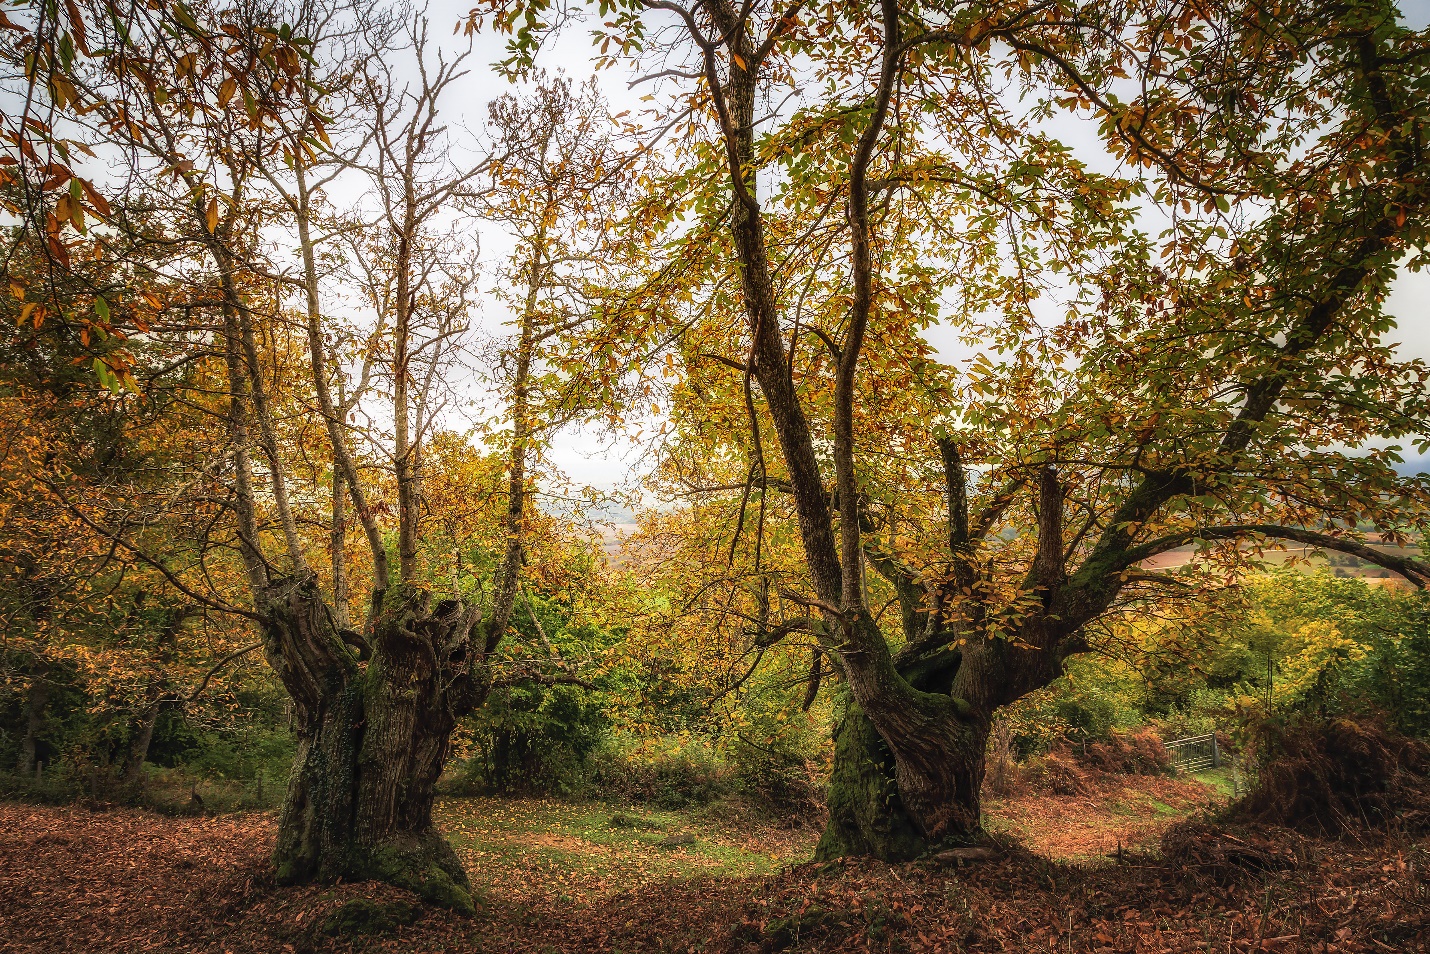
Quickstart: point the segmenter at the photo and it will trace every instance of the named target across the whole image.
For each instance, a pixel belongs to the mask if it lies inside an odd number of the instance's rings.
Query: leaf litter
[[[550,954],[557,952],[681,952],[866,951],[909,952],[1128,952],[1132,954],[1271,951],[1341,954],[1430,951],[1430,845],[1390,834],[1371,841],[1327,841],[1273,827],[1225,831],[1198,820],[1167,831],[1168,862],[1158,851],[1127,852],[1120,863],[1074,865],[1039,857],[1009,841],[994,860],[965,867],[861,861],[776,866],[764,873],[740,877],[715,864],[659,868],[645,879],[634,875],[644,860],[672,857],[611,846],[627,867],[574,871],[566,884],[550,885],[510,853],[499,864],[464,858],[484,904],[476,919],[424,907],[416,919],[372,935],[332,936],[323,927],[350,901],[410,909],[411,895],[377,883],[278,887],[267,865],[276,830],[271,815],[255,814],[179,819],[135,810],[0,804],[0,952],[212,952],[218,954],[385,951]],[[727,832],[703,827],[696,838],[762,839],[778,859],[794,836],[732,824]],[[458,817],[449,802],[443,809],[449,831]]]

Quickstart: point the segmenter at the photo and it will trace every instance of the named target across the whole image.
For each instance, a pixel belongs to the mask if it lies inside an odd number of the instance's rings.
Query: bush
[[[1033,758],[1025,765],[1020,773],[1022,784],[1028,788],[1063,796],[1079,796],[1091,794],[1097,786],[1093,773],[1083,766],[1066,750],[1050,752],[1042,756]]]
[[[1168,773],[1170,766],[1165,749],[1154,730],[1146,727],[1130,731],[1112,731],[1106,740],[1078,747],[1060,744],[1044,755],[1034,757],[1021,767],[1012,762],[1010,756],[1000,753],[997,726],[990,741],[985,788],[993,794],[1007,794],[1021,787],[1064,796],[1080,796],[1092,794],[1109,775],[1156,775]]]
[[[726,735],[723,750],[733,769],[737,787],[747,801],[783,817],[804,816],[823,810],[826,769],[821,757],[827,755],[828,730],[823,724],[798,707],[798,698],[783,687],[766,684],[757,686],[743,697],[739,707],[724,728]]]
[[[733,768],[717,755],[713,748],[699,740],[675,737],[649,741],[640,746],[622,745],[614,741],[600,750],[592,759],[589,783],[593,792],[609,797],[668,809],[708,803],[733,794],[738,788]]]
[[[1088,744],[1109,739],[1114,730],[1140,725],[1146,721],[1141,708],[1141,682],[1135,673],[1119,661],[1099,657],[1074,657],[1068,660],[1065,675],[1005,708],[999,716],[1011,726],[1013,747],[1019,757],[1025,759],[1065,746],[1083,747]]]
[[[1087,746],[1080,760],[1084,765],[1101,772],[1128,775],[1154,775],[1165,774],[1171,767],[1165,747],[1155,730],[1149,726],[1129,731],[1112,730],[1105,740],[1091,743]]]
[[[1259,764],[1256,786],[1231,810],[1234,816],[1320,834],[1338,834],[1360,828],[1387,828],[1394,824],[1415,832],[1430,831],[1430,745],[1394,732],[1381,717],[1324,719],[1298,714],[1285,720],[1267,722],[1256,736],[1254,758]]]
[[[797,751],[759,746],[741,738],[734,747],[733,754],[735,781],[741,793],[751,802],[786,815],[802,816],[818,812],[823,808],[825,781],[820,766]]]
[[[1376,633],[1370,640],[1370,653],[1358,671],[1353,686],[1372,705],[1388,714],[1387,719],[1397,732],[1430,741],[1430,611],[1422,602],[1402,627],[1393,632]]]
[[[531,682],[493,692],[486,703],[468,721],[474,754],[459,767],[457,787],[465,792],[575,795],[585,786],[590,769],[589,758],[606,737],[609,724],[595,693],[581,686],[564,684],[551,686]]]

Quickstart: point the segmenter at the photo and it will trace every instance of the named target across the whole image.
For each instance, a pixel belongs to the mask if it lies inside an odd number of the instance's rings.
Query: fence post
[[[1216,768],[1220,767],[1220,755],[1215,731],[1211,734],[1212,752],[1212,766]]]

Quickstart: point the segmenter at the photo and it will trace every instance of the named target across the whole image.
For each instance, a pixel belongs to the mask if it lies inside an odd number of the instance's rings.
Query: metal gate
[[[1221,757],[1215,733],[1205,735],[1190,737],[1165,743],[1170,763],[1180,772],[1192,774],[1221,766]]]

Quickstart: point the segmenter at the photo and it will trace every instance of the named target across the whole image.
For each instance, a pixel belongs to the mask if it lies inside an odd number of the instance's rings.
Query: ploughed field
[[[807,863],[818,829],[716,808],[685,812],[533,799],[452,799],[437,812],[484,902],[479,916],[471,920],[415,905],[405,892],[375,884],[275,888],[265,864],[276,832],[267,813],[175,818],[137,810],[0,804],[0,952],[279,952],[354,951],[454,952],[831,951],[1284,951],[1297,952],[1430,951],[1430,844],[1391,838],[1369,843],[1316,841],[1273,828],[1225,833],[1196,824],[1179,829],[1178,858],[1165,859],[1153,849],[1166,828],[1207,805],[1215,790],[1193,780],[1130,777],[1078,796],[1029,795],[991,803],[988,827],[1045,853],[1036,855],[1012,843],[991,860],[968,866]]]

